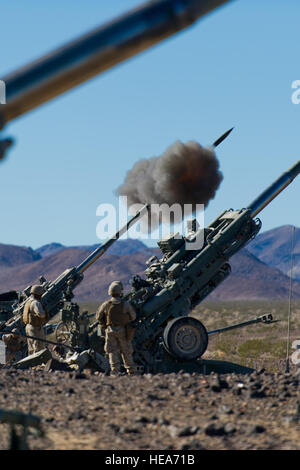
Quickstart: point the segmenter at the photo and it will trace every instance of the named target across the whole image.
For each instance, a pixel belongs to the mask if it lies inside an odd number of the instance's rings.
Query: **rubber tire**
[[[71,339],[72,335],[76,330],[76,324],[74,321],[66,322],[60,321],[62,322],[59,322],[55,329],[55,338],[58,343],[64,344],[71,345]],[[60,340],[60,335],[65,335],[65,340]],[[60,329],[64,331],[61,333]]]
[[[198,320],[192,317],[185,317],[179,317],[169,322],[165,328],[163,336],[165,347],[170,354],[175,357],[182,360],[194,360],[202,356],[206,350],[208,345],[208,336],[207,331],[203,324]],[[192,339],[194,340],[190,347],[188,342],[186,342],[186,348],[184,342],[184,331],[186,327],[191,331],[195,330]],[[180,347],[179,341],[181,341],[184,347]],[[188,336],[186,336],[186,340],[188,340]]]

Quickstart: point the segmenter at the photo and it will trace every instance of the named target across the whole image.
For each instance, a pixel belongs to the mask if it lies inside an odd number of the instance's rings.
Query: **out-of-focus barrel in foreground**
[[[227,2],[229,0],[155,0],[146,3],[122,16],[70,42],[20,69],[2,78],[6,85],[6,104],[0,108],[0,128],[10,121],[102,72],[148,48],[192,24],[199,18],[219,6]]]

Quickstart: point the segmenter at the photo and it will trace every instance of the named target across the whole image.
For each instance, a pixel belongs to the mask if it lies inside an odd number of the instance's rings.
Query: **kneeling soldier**
[[[117,281],[113,281],[109,287],[108,293],[111,297],[111,299],[103,303],[99,308],[96,315],[96,319],[99,321],[100,325],[105,331],[105,351],[108,355],[112,374],[116,374],[120,373],[121,367],[120,355],[122,356],[123,362],[127,372],[130,376],[136,373],[136,368],[132,358],[133,350],[129,330],[129,323],[136,319],[136,314],[132,306],[127,302],[122,300],[123,288],[122,282]]]
[[[11,363],[19,360],[22,359],[22,348],[24,348],[26,341],[23,337],[19,335],[19,331],[16,327],[10,333],[3,335],[2,339],[6,347],[5,350],[5,362],[7,363]]]
[[[30,293],[32,294],[25,304],[22,318],[24,323],[26,324],[25,330],[27,336],[31,336],[36,338],[45,339],[44,331],[43,326],[47,321],[47,316],[45,311],[41,303],[41,299],[44,292],[45,292],[43,287],[39,285],[35,285],[31,287]],[[38,339],[27,339],[28,349],[28,355],[35,353],[45,348],[45,343],[37,340]]]

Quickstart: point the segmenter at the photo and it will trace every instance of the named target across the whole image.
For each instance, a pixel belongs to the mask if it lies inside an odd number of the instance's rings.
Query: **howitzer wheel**
[[[196,319],[191,317],[178,317],[168,323],[164,331],[163,337],[166,348],[171,355],[182,360],[194,360],[202,356],[206,350],[208,343],[208,335],[206,329],[202,323]]]
[[[71,345],[72,339],[72,337],[76,331],[77,330],[76,323],[72,321],[68,322],[59,322],[55,330],[55,333],[56,341],[60,343],[65,344]]]

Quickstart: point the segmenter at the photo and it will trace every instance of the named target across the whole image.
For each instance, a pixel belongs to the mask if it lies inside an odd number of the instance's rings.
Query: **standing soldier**
[[[132,327],[128,326],[131,321],[135,320],[136,314],[132,306],[127,302],[122,299],[123,291],[123,287],[122,283],[118,281],[114,281],[109,285],[108,293],[112,298],[102,304],[97,311],[96,318],[99,322],[101,327],[105,330],[105,352],[108,354],[111,371],[114,376],[120,373],[121,367],[120,354],[122,357],[124,365],[128,374],[132,375],[136,373],[136,368],[132,358],[133,350],[131,342],[131,337]]]
[[[44,333],[43,326],[47,321],[47,316],[45,311],[41,303],[41,298],[45,291],[43,287],[39,285],[33,285],[30,291],[31,296],[25,304],[22,318],[24,323],[26,324],[25,330],[27,336],[30,336],[42,339],[45,339]],[[28,356],[45,348],[45,343],[39,341],[35,339],[31,339],[27,338],[28,350]]]

